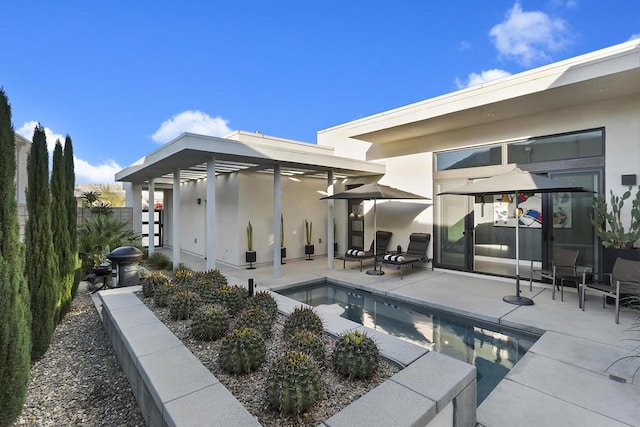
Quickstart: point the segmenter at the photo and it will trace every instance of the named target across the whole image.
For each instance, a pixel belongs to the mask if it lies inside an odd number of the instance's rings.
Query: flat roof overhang
[[[491,81],[455,92],[374,115],[322,131],[329,132],[333,129],[344,128],[349,137],[377,144],[419,141],[428,145],[428,136],[464,128],[489,124],[509,119],[617,98],[640,93],[640,40],[633,40],[625,43],[522,73]]]
[[[176,169],[181,170],[181,182],[206,178],[207,174],[207,162],[211,157],[216,159],[216,174],[244,171],[252,171],[272,174],[274,166],[279,165],[283,176],[291,176],[300,175],[326,178],[328,172],[333,171],[335,177],[376,176],[385,174],[385,166],[382,164],[334,156],[332,149],[305,143],[269,139],[264,142],[246,142],[216,137],[186,133],[115,174],[116,181],[144,184],[151,179],[160,187],[173,184],[173,174]]]

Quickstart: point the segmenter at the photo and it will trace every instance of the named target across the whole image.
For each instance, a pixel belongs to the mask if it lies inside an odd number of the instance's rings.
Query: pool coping
[[[148,425],[184,426],[209,424],[213,418],[217,425],[261,425],[241,404],[151,311],[133,292],[120,288],[99,292],[104,326],[143,415]],[[404,367],[401,371],[333,416],[321,423],[330,427],[386,424],[405,425],[426,425],[432,422],[437,425],[472,426],[476,425],[476,367],[339,317],[321,312],[327,333],[337,335],[348,330],[360,330],[374,336],[379,345],[382,356]],[[287,314],[302,303],[268,290],[276,298],[280,312]]]

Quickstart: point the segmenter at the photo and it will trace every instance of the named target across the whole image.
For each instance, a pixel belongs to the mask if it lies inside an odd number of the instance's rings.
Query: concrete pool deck
[[[332,281],[366,288],[374,292],[506,326],[541,333],[542,336],[477,409],[478,426],[640,426],[640,373],[633,378],[634,371],[640,367],[640,358],[610,366],[617,358],[639,353],[635,349],[638,333],[629,331],[639,314],[629,309],[621,309],[620,324],[615,325],[612,305],[603,309],[600,297],[587,294],[586,311],[579,309],[576,288],[565,288],[564,301],[551,299],[551,287],[543,284],[534,284],[533,291],[529,291],[528,281],[521,283],[522,295],[534,299],[534,306],[515,306],[502,301],[502,296],[515,294],[514,280],[486,276],[462,274],[444,270],[409,269],[401,281],[399,271],[385,269],[386,274],[380,276],[368,275],[355,264],[344,269],[337,260],[333,270],[328,269],[326,257],[315,257],[313,261],[289,260],[281,268],[281,277],[274,280],[271,265],[259,265],[253,270],[217,266],[229,279],[230,284],[246,284],[249,278],[253,278],[258,290],[276,288],[293,284],[316,282],[326,278]],[[204,260],[184,254],[181,260],[195,270],[206,270]]]

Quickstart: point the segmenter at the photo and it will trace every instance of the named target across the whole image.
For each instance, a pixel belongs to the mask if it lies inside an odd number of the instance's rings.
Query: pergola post
[[[181,250],[180,239],[180,217],[179,213],[180,209],[180,169],[175,169],[173,173],[173,187],[172,210],[172,238],[173,242],[172,253],[172,259],[174,270],[180,262],[180,254]]]
[[[207,270],[211,270],[216,268],[216,246],[215,242],[216,228],[216,196],[215,157],[210,157],[207,163],[206,203],[206,262]]]
[[[274,186],[273,217],[273,231],[274,235],[273,254],[273,278],[280,278],[281,272],[281,223],[280,219],[281,215],[281,174],[280,165],[274,165]]]
[[[149,256],[154,253],[155,249],[155,180],[151,178],[148,183],[148,254]]]
[[[327,246],[327,260],[329,270],[334,268],[334,220],[334,199],[327,199]],[[334,181],[333,170],[329,170],[327,176],[327,195],[331,197],[334,193]]]

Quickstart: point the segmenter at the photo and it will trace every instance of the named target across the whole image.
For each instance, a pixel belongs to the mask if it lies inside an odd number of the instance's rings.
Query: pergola
[[[186,133],[115,174],[116,181],[131,183],[134,224],[142,224],[142,190],[147,189],[149,193],[149,207],[154,205],[153,195],[156,188],[172,189],[173,196],[171,225],[174,237],[180,234],[180,183],[206,178],[206,199],[214,202],[206,204],[206,239],[207,269],[216,269],[216,255],[215,232],[216,228],[215,175],[238,172],[264,173],[273,175],[274,200],[273,225],[274,247],[280,247],[281,176],[302,176],[327,178],[327,195],[333,195],[334,180],[352,177],[381,176],[386,172],[383,164],[335,156],[332,148],[269,137],[256,133],[237,132],[226,138],[215,137]],[[334,200],[327,200],[327,222],[328,268],[333,268],[333,235],[331,231],[334,218]],[[181,247],[178,239],[174,239],[172,253],[174,265],[180,262]],[[280,260],[278,251],[274,251],[273,268],[274,277],[280,277]],[[154,236],[153,221],[149,221],[149,235]],[[153,252],[152,243],[148,251]]]

